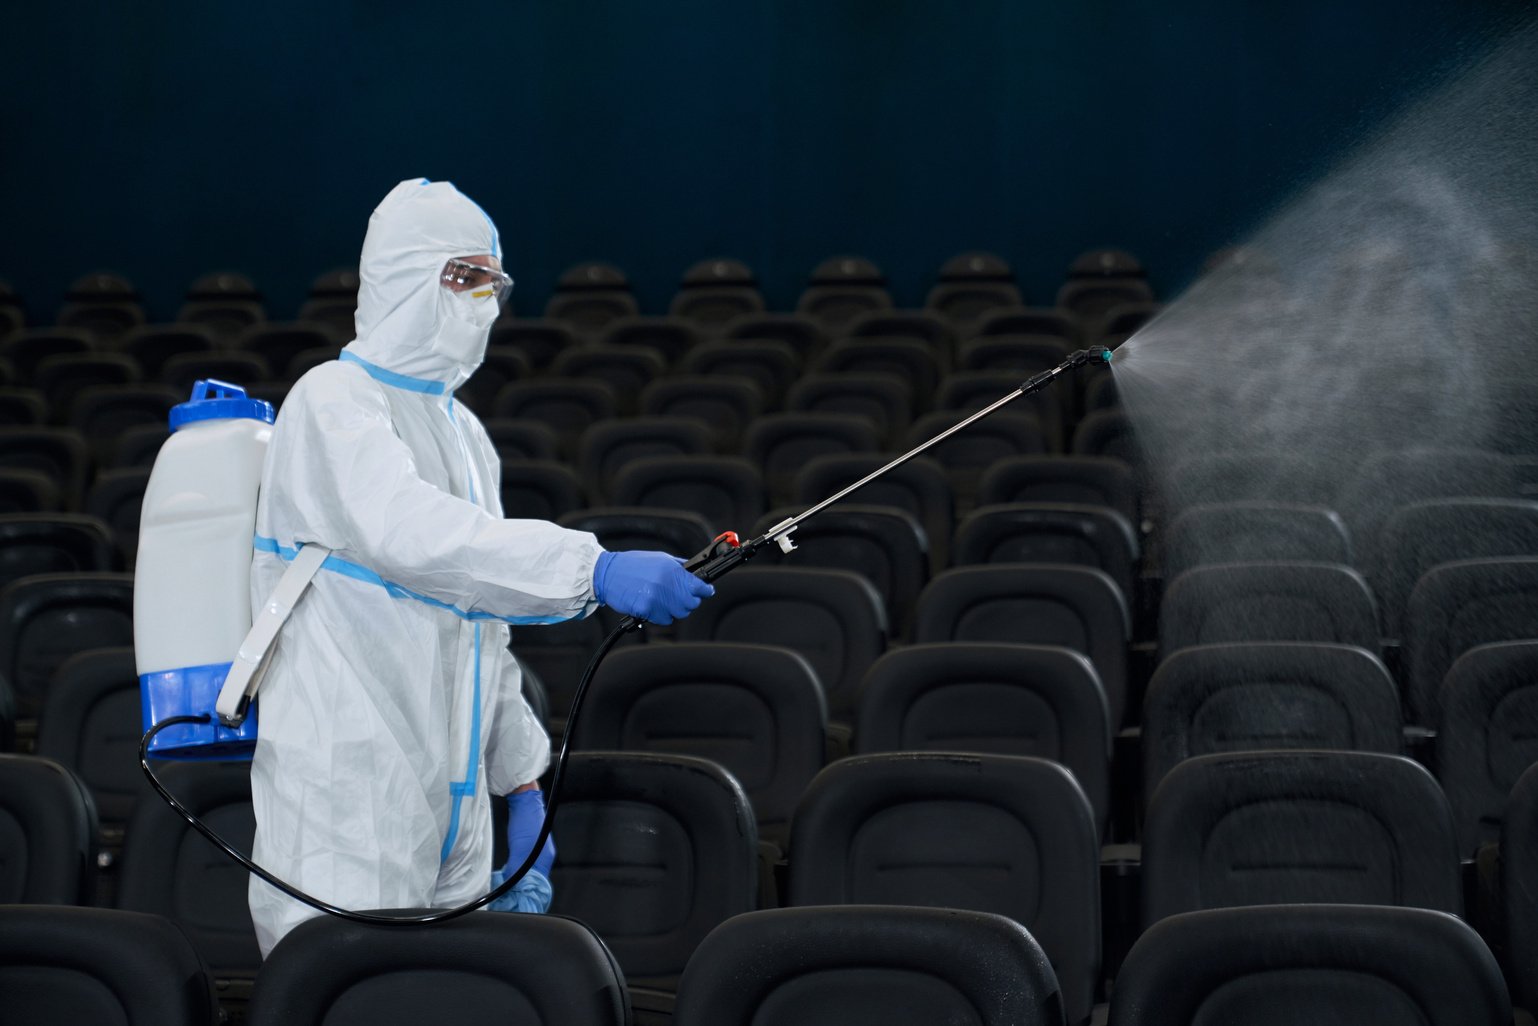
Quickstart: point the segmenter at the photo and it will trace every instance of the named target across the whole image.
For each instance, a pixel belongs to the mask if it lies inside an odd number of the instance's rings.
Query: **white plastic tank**
[[[149,751],[161,758],[220,759],[249,757],[254,748],[257,726],[254,711],[238,730],[221,726],[213,713],[218,694],[233,659],[252,624],[249,590],[257,496],[274,413],[271,403],[247,397],[243,388],[213,379],[194,383],[190,400],[173,408],[170,415],[171,434],[157,455],[144,495],[135,572],[134,641],[145,730],[171,716],[209,714],[207,724],[181,724],[165,729],[151,743]]]

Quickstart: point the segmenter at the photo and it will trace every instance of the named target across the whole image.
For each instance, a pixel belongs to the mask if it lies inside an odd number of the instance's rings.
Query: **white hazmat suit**
[[[502,519],[498,457],[480,422],[452,397],[482,360],[495,302],[471,306],[439,284],[446,260],[480,255],[501,256],[496,228],[479,207],[449,184],[413,179],[394,188],[373,212],[362,251],[356,334],[337,361],[317,366],[297,382],[281,407],[266,458],[257,517],[251,598],[259,609],[299,547],[312,542],[333,550],[281,632],[259,698],[259,737],[252,767],[256,861],[303,891],[347,909],[457,906],[491,887],[493,841],[488,799],[537,778],[549,763],[549,740],[521,695],[520,671],[507,650],[507,624],[551,623],[589,614],[597,605],[592,579],[601,548],[594,537],[543,521]],[[264,957],[290,928],[318,913],[253,876],[248,899]]]

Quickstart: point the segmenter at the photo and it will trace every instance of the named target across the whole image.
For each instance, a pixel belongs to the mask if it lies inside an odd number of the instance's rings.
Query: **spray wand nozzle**
[[[1101,345],[1074,352],[1057,366],[1037,374],[1022,384],[1019,394],[1023,395],[1036,391],[1050,383],[1065,372],[1087,365],[1109,364],[1112,358],[1111,350]]]

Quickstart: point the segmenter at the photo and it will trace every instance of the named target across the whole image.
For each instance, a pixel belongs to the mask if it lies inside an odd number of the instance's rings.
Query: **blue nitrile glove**
[[[492,887],[498,886],[522,865],[539,834],[546,813],[542,792],[537,789],[529,789],[506,796],[509,812],[507,831],[509,858],[503,868],[492,873]],[[544,846],[529,872],[505,895],[489,904],[487,908],[494,911],[516,911],[542,913],[548,910],[553,896],[553,890],[549,879],[556,853],[553,835],[547,838]]]
[[[594,572],[594,590],[598,601],[622,613],[663,626],[682,618],[697,607],[702,599],[714,594],[714,587],[683,569],[684,560],[659,551],[605,552],[599,555]]]
[[[507,831],[509,859],[505,868],[509,874],[523,864],[541,829],[546,809],[542,793],[538,788],[530,788],[506,796],[509,812]],[[543,849],[532,868],[548,878],[556,855],[553,834],[546,841]]]

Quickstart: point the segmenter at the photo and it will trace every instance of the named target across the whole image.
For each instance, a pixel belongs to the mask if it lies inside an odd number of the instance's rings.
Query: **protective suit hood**
[[[358,305],[355,317],[356,339],[345,347],[344,353],[372,368],[400,377],[400,384],[411,390],[453,393],[483,361],[488,331],[452,318],[448,309],[453,296],[440,286],[439,276],[448,259],[483,254],[502,256],[497,228],[483,210],[450,183],[413,179],[399,183],[377,206],[370,218],[360,260]]]

